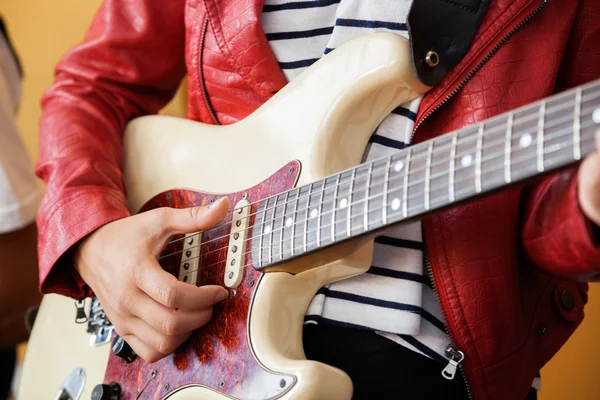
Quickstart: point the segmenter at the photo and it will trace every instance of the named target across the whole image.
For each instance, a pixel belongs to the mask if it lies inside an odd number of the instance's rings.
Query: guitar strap
[[[408,28],[411,40],[413,63],[419,78],[422,83],[432,87],[438,84],[444,77],[462,58],[468,50],[489,4],[489,0],[414,0],[408,15]]]

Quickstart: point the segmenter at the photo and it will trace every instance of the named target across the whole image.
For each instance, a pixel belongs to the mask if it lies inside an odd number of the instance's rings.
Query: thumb
[[[209,206],[205,206],[186,208],[181,209],[167,208],[165,212],[160,216],[162,220],[160,225],[164,234],[169,235],[207,230],[219,224],[226,216],[229,211],[229,199],[226,197],[222,197]]]

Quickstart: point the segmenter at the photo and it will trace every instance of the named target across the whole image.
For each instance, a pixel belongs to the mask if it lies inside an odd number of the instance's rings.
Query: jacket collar
[[[266,101],[288,83],[269,44],[260,22],[260,18],[265,0],[204,0],[208,17],[218,45],[232,68]]]
[[[497,51],[500,44],[517,26],[525,18],[547,0],[492,0],[475,36],[470,48],[461,61],[454,66],[436,87],[432,88],[426,95],[420,104],[416,126],[450,96],[454,94],[463,87],[471,76]]]
[[[204,0],[208,17],[219,47],[233,68],[254,90],[266,100],[286,85],[287,81],[269,44],[260,22],[264,0]],[[526,16],[546,0],[492,0],[475,36],[470,49],[460,62],[450,71],[441,82],[426,95],[421,104],[417,121],[421,119],[461,85],[469,74],[492,52],[495,46]]]

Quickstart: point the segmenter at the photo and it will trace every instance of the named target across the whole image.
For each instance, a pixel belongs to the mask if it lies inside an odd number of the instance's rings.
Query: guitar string
[[[454,134],[460,134],[472,129],[482,124],[488,124],[496,120],[501,120],[509,114],[522,113],[530,110],[538,110],[537,113],[531,114],[515,119],[512,124],[513,127],[524,122],[533,122],[538,120],[539,116],[539,105],[535,103],[491,118],[474,125],[464,128],[458,131],[448,133],[434,139],[437,140],[445,136],[448,137]],[[545,115],[549,117],[551,113],[572,109],[576,101],[576,97],[566,103],[546,109]],[[586,99],[581,101],[580,105],[583,106],[587,103],[600,97],[600,86],[589,89],[593,94],[586,94]],[[402,151],[374,160],[361,166],[357,166],[348,170],[358,169],[372,163],[372,165],[391,159],[400,155]],[[300,190],[300,188],[293,188],[273,196],[257,200],[242,207],[243,208],[257,204],[285,194],[294,190]],[[478,134],[478,130],[467,133],[467,136],[458,139],[456,145],[457,147],[465,142],[471,141]],[[506,131],[507,126],[504,124],[490,129],[484,133],[488,136],[494,133],[502,132]],[[409,147],[414,152],[420,150],[429,142],[422,142]],[[574,93],[568,92],[564,92],[549,99],[548,101],[554,101],[562,97],[566,97]],[[167,243],[170,244],[185,240],[198,235],[196,234],[174,240]],[[208,232],[212,229],[217,229],[230,223],[225,221],[204,232]],[[414,156],[413,161],[429,156],[425,153],[421,153]],[[436,148],[436,151],[446,150],[451,143],[448,143]],[[409,175],[423,171],[423,168],[409,172]],[[238,211],[240,208],[233,208],[226,213],[228,214]],[[445,162],[439,162],[432,165],[432,168],[441,165]],[[462,152],[457,157],[463,156],[472,152]],[[312,195],[321,193],[317,191],[311,193]],[[548,128],[552,126],[550,124],[545,127]],[[335,175],[341,175],[344,171]],[[569,115],[568,120],[572,119]],[[306,198],[307,196],[297,198]],[[248,218],[255,214],[247,216]],[[584,114],[582,109],[581,115]]]
[[[259,210],[237,220],[241,221],[256,215],[259,213],[266,213],[270,210],[276,210],[273,212],[277,213],[277,208],[287,208],[290,203],[295,203],[300,204],[300,199],[306,199],[310,196],[304,196],[297,199],[281,203],[276,202],[274,206]],[[549,134],[545,135],[544,142],[550,142],[555,139],[564,137],[564,131],[552,132],[549,128],[558,128],[557,123],[553,126],[548,126],[547,129]],[[500,150],[502,151],[489,154],[482,158],[481,163],[488,162],[497,158],[502,157],[506,154],[504,150]],[[192,250],[203,245],[211,242],[207,241],[195,246],[186,248],[187,249],[181,251],[170,253],[158,258],[159,260],[174,254],[178,254],[184,251]],[[380,180],[376,178],[386,175],[384,170],[383,173],[379,173],[379,176],[372,180],[372,182],[369,186],[369,190],[374,187],[384,183],[385,179]],[[511,155],[517,155],[521,152],[525,152],[533,147],[537,140],[532,138],[532,143],[525,148],[517,149],[511,152]],[[427,179],[424,177],[413,181],[409,181],[408,189],[414,188],[415,186],[419,186]],[[233,220],[226,223],[206,231],[201,232],[203,233],[216,230],[223,227],[228,228],[232,226]],[[404,174],[400,174],[387,180],[390,185],[400,180],[404,179]],[[368,188],[362,187],[344,195],[351,197],[358,193],[362,193]],[[432,175],[429,179],[430,182],[440,177],[444,176],[449,172],[443,171]],[[465,170],[474,168],[474,165],[470,165],[465,167],[458,167],[455,171],[455,175],[456,175]],[[595,124],[593,122],[587,125],[585,124],[581,125],[580,129],[585,129]],[[302,211],[307,211],[310,207],[298,209],[292,214],[296,214]],[[502,142],[498,142],[487,148],[488,151],[495,147],[499,146]],[[452,161],[452,158],[448,158],[445,162],[436,164],[439,166],[448,164],[448,162]],[[349,186],[350,182],[343,184],[338,184],[337,187],[341,188]],[[416,196],[412,195],[406,200],[410,200],[423,195],[418,193]],[[310,197],[320,194],[323,190],[312,192]],[[230,234],[222,236],[210,240],[213,241],[230,236]],[[432,192],[441,188],[439,186],[429,190]],[[454,157],[454,162],[462,157],[458,155]],[[182,239],[188,239],[194,236],[198,236],[198,234],[188,236]],[[482,171],[482,175],[490,173],[488,170]],[[329,199],[323,203],[329,203],[335,200]],[[309,201],[308,201],[301,205],[308,205]],[[177,241],[172,241],[167,244],[175,243]],[[325,191],[329,189],[335,189],[332,187],[330,188],[326,188]],[[241,232],[244,230],[240,230],[236,232]],[[402,185],[400,188],[405,189]],[[359,179],[355,178],[355,182]],[[458,181],[454,184],[462,182]],[[563,125],[564,121],[560,124]],[[472,151],[468,153],[469,155]]]
[[[229,237],[232,234],[230,233],[223,236],[211,239],[211,240],[204,242],[197,246],[191,247],[184,250],[171,253],[164,255],[163,258],[202,246],[223,238]],[[505,152],[496,152],[483,158],[482,162],[488,162],[503,156]],[[435,186],[428,191],[431,193],[449,187],[445,181],[442,185]],[[556,138],[560,138],[565,135],[557,134],[559,135],[547,135],[544,141],[549,142]],[[408,197],[407,200],[408,201],[418,198],[422,198],[426,191],[424,191]],[[473,177],[469,176],[464,179],[460,179],[454,183],[454,186],[462,183],[471,181]],[[373,199],[377,199],[381,195],[374,195],[362,199],[360,202],[369,201]],[[462,175],[464,175],[464,170],[468,169],[472,169],[472,166],[456,170],[454,175],[460,175],[462,170]],[[387,192],[388,197],[393,193],[404,189],[402,185],[399,187]],[[300,208],[290,214],[296,215],[303,211],[307,211],[310,207]],[[490,173],[489,166],[487,170],[482,171],[482,175],[497,172],[500,170],[492,170]],[[435,175],[429,180],[447,175],[447,172],[441,172],[441,173]],[[590,124],[588,125],[583,125],[581,129],[586,129],[594,124]],[[324,205],[332,202],[336,199],[325,200]],[[294,222],[294,225],[305,222],[303,218],[299,221]],[[518,157],[520,151],[516,151],[511,154]],[[366,187],[356,191],[357,192],[362,192],[366,190]],[[279,220],[281,217],[274,215],[274,219]],[[308,206],[308,201],[301,205],[304,206]],[[355,202],[348,205],[353,206],[359,202]],[[250,227],[243,230],[239,230],[238,232],[242,232],[249,229]],[[416,181],[415,184],[409,186],[417,186]],[[276,229],[272,231],[275,232],[280,229]],[[273,211],[276,215],[277,210]],[[513,156],[513,164],[515,158]],[[350,183],[345,186],[348,187]],[[341,210],[342,208],[334,210]],[[533,145],[536,142],[532,142]]]
[[[186,271],[186,275],[192,272],[200,271],[209,269],[222,263],[225,263],[230,260],[228,259],[224,260],[221,260],[206,266],[201,266],[194,270]],[[216,275],[212,275],[202,279],[209,280],[215,278],[220,278],[224,276],[231,271],[227,271],[225,266],[225,273],[219,273]],[[249,267],[254,265],[251,259],[247,259],[247,263],[240,267],[235,269],[243,270]],[[471,189],[466,189],[461,192],[457,192],[458,197],[463,194],[467,194],[471,192]],[[249,251],[245,253],[242,255],[244,256],[252,253]],[[587,142],[591,139],[586,139]],[[582,139],[582,146],[584,141]],[[284,260],[279,260],[282,261]]]
[[[296,242],[295,238],[307,238],[312,233],[314,237],[316,230],[312,229],[311,231],[304,232],[287,239],[287,241]],[[582,147],[588,146],[591,142],[591,148],[593,148],[593,143],[594,137],[582,139],[581,143]],[[462,196],[460,195],[473,193],[473,188],[470,187],[463,190],[459,190],[456,194],[456,198]],[[216,250],[202,254],[200,256],[191,258],[183,261],[191,261],[199,258],[216,251],[226,249],[230,246],[225,246]],[[348,222],[347,218],[342,221],[337,221],[332,224],[328,224],[320,227],[320,229],[329,228],[340,223]],[[202,266],[199,268],[209,268],[222,262],[228,263],[231,259],[227,258],[206,266]],[[419,204],[409,208],[409,216],[416,210],[422,210],[423,206]],[[558,157],[546,159],[551,163],[559,160],[564,160],[564,157],[561,153]],[[441,201],[443,201],[448,197],[444,196],[432,201],[432,204]],[[364,217],[365,213],[362,213],[351,217],[351,219]],[[383,207],[379,207],[369,211],[369,213],[381,211]],[[337,208],[326,212],[322,214],[324,215],[341,210]],[[257,240],[257,235],[244,240],[246,242],[252,240]],[[563,147],[558,149],[550,151],[548,154],[557,152],[565,148]],[[385,194],[374,195],[373,198],[379,198],[384,196]],[[252,249],[242,254],[240,257],[251,253]],[[186,274],[197,271],[199,269],[194,269],[186,272]],[[525,161],[531,161],[523,159],[518,161],[517,165]],[[362,199],[354,204],[360,204],[366,200]],[[473,176],[470,177],[472,178],[463,180],[463,182],[472,180]],[[347,230],[343,230],[346,239],[347,237]],[[176,267],[173,264],[163,268]],[[560,143],[564,145],[566,142],[567,146],[571,141]],[[298,249],[294,244],[294,252]],[[496,172],[501,171],[503,169],[496,169]],[[351,227],[351,236],[354,229]],[[303,252],[302,246],[299,252]],[[271,246],[275,247],[272,242]],[[277,231],[281,231],[281,229],[277,229]],[[300,221],[302,224],[304,221]],[[363,226],[361,223],[361,229]],[[395,222],[400,222],[400,220]]]

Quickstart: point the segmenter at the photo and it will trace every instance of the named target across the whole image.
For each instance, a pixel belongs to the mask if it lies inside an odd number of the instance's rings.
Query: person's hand
[[[586,216],[595,223],[597,227],[600,227],[600,131],[596,135],[596,152],[588,156],[582,163],[579,173],[579,202]]]
[[[75,266],[85,282],[91,287],[116,331],[132,348],[136,353],[148,362],[154,362],[170,354],[191,335],[193,331],[207,323],[212,318],[212,306],[228,297],[228,290],[219,286],[204,286],[200,287],[182,282],[161,268],[156,258],[174,234],[188,233],[210,229],[223,220],[229,209],[229,202],[226,197],[209,206],[183,209],[164,208],[156,209],[110,223],[100,228],[83,240],[75,252]]]

